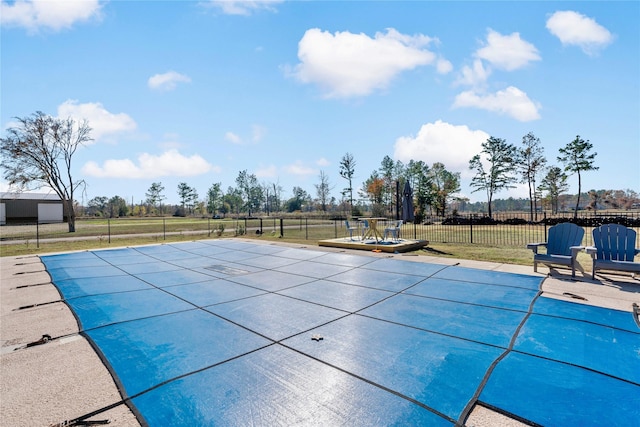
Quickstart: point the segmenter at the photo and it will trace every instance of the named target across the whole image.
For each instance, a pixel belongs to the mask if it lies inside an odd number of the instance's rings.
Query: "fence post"
[[[305,217],[305,240],[308,240],[308,218]]]
[[[283,218],[280,218],[280,236],[281,238],[284,237],[284,231],[283,233],[284,228],[283,223]]]
[[[166,240],[166,220],[163,216],[163,240]]]
[[[334,238],[337,238],[338,237],[337,224],[338,221],[334,219]]]
[[[210,218],[206,218],[208,219],[208,237],[212,236],[211,235],[210,220]]]
[[[37,220],[36,223],[36,235],[37,247],[39,250],[39,220]]]
[[[263,219],[261,218],[259,219],[260,223],[260,235],[264,234],[263,233]]]
[[[110,218],[108,218],[108,242],[110,245],[111,241],[110,226]]]
[[[543,216],[544,226],[544,240],[546,243],[547,239],[547,227],[546,212],[544,212],[544,218]]]
[[[473,244],[473,220],[474,214],[470,214],[469,219],[470,217],[470,243]]]

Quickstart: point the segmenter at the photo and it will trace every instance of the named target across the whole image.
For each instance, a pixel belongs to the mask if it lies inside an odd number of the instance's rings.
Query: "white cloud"
[[[176,150],[170,150],[156,156],[151,154],[145,153],[138,156],[138,162],[136,165],[131,159],[112,159],[104,161],[102,166],[92,161],[86,163],[82,168],[82,173],[88,176],[100,178],[118,178],[141,179],[149,179],[167,176],[194,176],[203,174],[212,171],[219,171],[219,169],[210,164],[199,155],[195,155],[187,157],[181,154]]]
[[[430,166],[437,161],[443,163],[447,169],[453,172],[459,172],[463,175],[468,175],[468,163],[471,158],[482,150],[481,144],[491,136],[482,130],[472,130],[464,125],[453,125],[439,120],[434,123],[428,123],[423,125],[416,136],[404,136],[397,139],[394,148],[394,158],[406,164],[411,160],[423,161]]]
[[[191,82],[191,78],[187,76],[174,71],[169,71],[162,74],[156,74],[148,79],[148,87],[154,90],[166,91],[170,91],[175,89],[178,83],[182,82],[187,83]]]
[[[483,87],[491,73],[490,69],[485,68],[481,60],[480,59],[476,59],[473,64],[473,68],[466,65],[462,67],[461,76],[457,79],[456,84],[461,84],[470,86],[475,87]]]
[[[509,35],[503,35],[489,28],[487,38],[487,42],[485,46],[477,50],[475,54],[476,57],[487,61],[497,68],[512,71],[525,66],[532,61],[537,61],[541,59],[535,46],[532,44],[520,38],[520,34],[516,32]]]
[[[242,15],[246,16],[251,15],[254,11],[261,10],[275,11],[276,10],[275,6],[283,2],[285,0],[210,0],[204,5],[210,5],[219,9],[225,14],[234,15]]]
[[[323,158],[318,159],[316,162],[317,165],[321,167],[325,167],[330,165],[331,163],[327,159],[323,157]]]
[[[240,144],[243,142],[240,136],[230,131],[229,131],[225,133],[224,138],[225,140],[230,142],[234,144]]]
[[[288,165],[284,167],[284,171],[289,174],[299,176],[305,176],[316,175],[320,172],[318,170],[304,165],[301,161],[298,160],[292,164]]]
[[[535,120],[540,118],[538,111],[539,106],[528,98],[527,94],[516,87],[510,86],[504,90],[491,94],[479,94],[472,91],[466,91],[461,93],[456,96],[453,107],[472,107],[507,115],[519,121],[525,122]]]
[[[91,133],[91,137],[97,140],[116,134],[135,130],[137,125],[131,117],[124,113],[115,114],[106,110],[101,103],[88,103],[80,104],[78,100],[67,100],[58,107],[58,117],[64,119],[71,117],[76,121],[80,121],[86,119],[92,129]]]
[[[439,74],[447,74],[452,71],[453,67],[452,63],[449,61],[443,58],[439,58],[436,63],[436,69]]]
[[[251,142],[252,143],[259,143],[264,138],[267,133],[267,128],[263,126],[255,124],[251,126],[251,132],[250,139],[244,138],[237,134],[233,132],[229,131],[225,133],[224,138],[225,140],[234,144],[241,145]]]
[[[93,19],[99,19],[102,6],[98,0],[70,0],[62,1],[40,0],[17,0],[11,4],[2,0],[0,4],[0,21],[2,25],[21,27],[25,28],[30,33],[35,33],[42,28],[57,31],[70,28],[77,22],[84,22]]]
[[[278,171],[276,166],[274,165],[269,165],[267,166],[263,166],[258,168],[255,172],[256,177],[261,178],[274,178],[278,176]]]
[[[355,34],[348,32],[336,32],[335,34],[315,28],[306,31],[298,45],[298,57],[300,61],[292,73],[300,82],[318,84],[324,91],[325,98],[343,98],[368,95],[375,90],[383,89],[401,72],[434,63],[437,55],[424,48],[436,39],[423,35],[410,36],[402,34],[394,29],[387,29],[386,33],[377,32],[373,38],[365,34]]]
[[[263,139],[267,132],[267,130],[264,126],[258,125],[253,125],[252,128],[252,141],[255,142],[259,142]]]
[[[580,47],[587,55],[592,55],[598,52],[598,50],[605,47],[612,42],[614,37],[607,29],[600,25],[593,19],[574,11],[558,11],[551,15],[546,24],[546,28],[554,35],[559,38],[563,45],[574,45]]]

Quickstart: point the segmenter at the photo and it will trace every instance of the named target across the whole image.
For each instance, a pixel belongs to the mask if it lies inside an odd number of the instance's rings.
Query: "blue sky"
[[[37,111],[60,117],[87,118],[95,140],[75,154],[73,176],[88,183],[85,202],[95,196],[116,196],[141,201],[152,182],[162,182],[168,202],[178,203],[177,186],[182,181],[195,188],[203,199],[209,186],[219,181],[226,191],[243,169],[257,176],[260,183],[281,185],[287,199],[296,185],[314,196],[321,170],[328,176],[336,199],[347,182],[339,176],[339,160],[348,152],[355,156],[355,186],[360,187],[387,155],[406,164],[410,159],[444,163],[448,170],[462,173],[462,195],[484,202],[484,192],[471,193],[468,163],[490,135],[518,145],[529,131],[540,138],[550,164],[557,164],[558,150],[579,135],[593,144],[599,170],[583,174],[582,189],[640,189],[640,2],[532,2],[214,1],[1,1],[1,127],[12,126],[13,117],[25,117]],[[496,197],[527,197],[522,187],[498,193]],[[569,178],[572,193],[577,191],[577,175]]]

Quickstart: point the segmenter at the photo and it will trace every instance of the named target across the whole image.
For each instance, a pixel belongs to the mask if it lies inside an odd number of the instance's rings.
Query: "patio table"
[[[382,234],[377,227],[378,221],[387,220],[383,217],[373,217],[371,218],[368,217],[359,219],[363,220],[367,220],[369,223],[369,229],[363,236],[363,242],[366,238],[371,237],[375,238],[377,244],[383,238]]]

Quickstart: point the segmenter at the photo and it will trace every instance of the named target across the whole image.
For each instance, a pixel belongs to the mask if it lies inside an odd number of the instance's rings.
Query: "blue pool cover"
[[[629,313],[544,298],[540,295],[541,277],[288,247],[231,240],[215,240],[46,256],[41,257],[54,283],[78,320],[83,335],[91,341],[118,383],[123,399],[144,426],[310,425],[329,426],[418,425],[441,426],[463,425],[473,406],[479,404],[534,425],[627,426],[640,424],[640,330]]]

